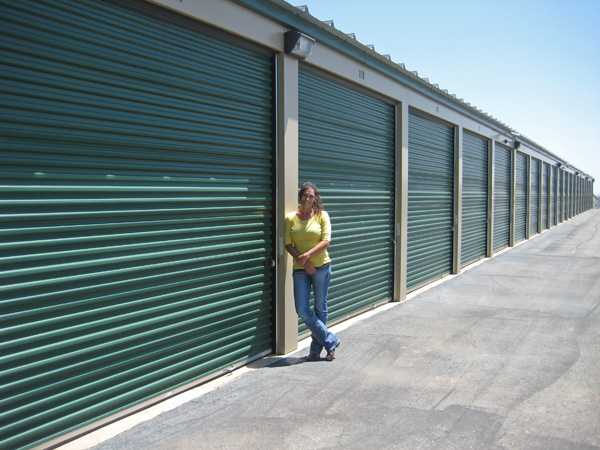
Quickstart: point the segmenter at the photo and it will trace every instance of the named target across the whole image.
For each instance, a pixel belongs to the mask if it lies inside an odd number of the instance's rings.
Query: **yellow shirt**
[[[331,241],[331,225],[329,216],[327,212],[321,210],[321,213],[314,215],[309,220],[303,220],[299,218],[296,212],[290,213],[286,215],[285,226],[285,245],[293,245],[299,252],[304,253],[314,247],[320,242],[324,240]],[[327,249],[325,249],[320,252],[312,256],[309,260],[315,268],[331,262]],[[294,262],[294,269],[301,269],[304,267]]]

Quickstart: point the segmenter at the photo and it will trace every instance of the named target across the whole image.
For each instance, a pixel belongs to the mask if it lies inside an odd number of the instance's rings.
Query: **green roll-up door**
[[[571,185],[571,176],[567,171],[567,174],[565,182],[565,204],[566,202],[565,209],[566,209],[565,213],[565,217],[568,219],[572,218],[571,217],[571,195],[570,191]]]
[[[581,192],[580,190],[581,180],[580,178],[576,176],[575,181],[576,179],[576,214],[578,215],[581,211],[581,204],[580,206],[581,200]]]
[[[488,143],[486,139],[465,131],[463,135],[463,175],[462,198],[462,223],[461,262],[463,266],[486,256],[487,238],[488,185]]]
[[[511,201],[511,150],[499,144],[496,144],[494,155],[494,223],[493,232],[494,250],[496,251],[508,246],[510,237]]]
[[[571,182],[572,202],[572,217],[575,217],[576,213],[576,178],[574,174],[573,174],[571,178]]]
[[[542,162],[542,188],[541,205],[542,210],[541,212],[542,220],[541,229],[548,229],[549,215],[549,184],[550,180],[549,175],[549,165]]]
[[[545,228],[548,229],[552,226],[552,216],[551,218],[552,211],[552,188],[551,184],[552,176],[552,169],[549,164],[545,164],[545,175],[546,183],[545,187],[546,195],[546,205],[547,203],[546,210],[547,210],[546,217]]]
[[[540,177],[540,171],[541,161],[536,159],[532,158],[531,162],[532,166],[531,175],[531,189],[530,212],[530,234],[533,235],[538,233],[538,213],[540,205],[540,185],[539,181]]]
[[[576,200],[575,195],[575,178],[574,174],[570,174],[570,200],[571,198],[570,205],[570,213],[572,219],[575,215],[575,204]]]
[[[420,114],[412,109],[409,114],[408,153],[408,228],[407,251],[407,289],[413,290],[434,279],[439,278],[451,272],[453,253],[453,200],[454,178],[454,130],[451,126]]]
[[[299,128],[300,182],[313,181],[320,189],[324,203],[332,222],[332,243],[329,251],[332,258],[333,275],[329,296],[329,321],[334,323],[374,305],[391,300],[393,295],[394,216],[395,138],[395,119],[394,106],[314,70],[302,64],[299,76]],[[307,331],[304,324],[300,322],[300,333]]]
[[[564,205],[564,218],[566,221],[569,217],[569,176],[568,172],[563,172],[564,178],[564,200],[565,198]]]
[[[567,201],[566,196],[566,172],[563,170],[558,169],[560,170],[561,201],[560,199],[561,205],[561,222],[566,220],[566,210],[567,206],[566,205]]]
[[[584,211],[583,202],[584,197],[583,190],[583,184],[584,180],[581,178],[579,178],[579,184],[578,182],[579,190],[579,213],[581,213]]]
[[[569,172],[568,177],[568,217],[571,218],[573,217],[573,176]]]
[[[187,20],[150,6],[143,13],[102,1],[42,1],[1,2],[0,58],[3,95],[0,110],[1,197],[0,294],[2,333],[0,360],[0,448],[30,447],[264,352],[272,347],[272,274],[264,262],[272,259],[272,56],[194,30]]]
[[[581,214],[581,178],[577,177],[577,214]]]
[[[579,188],[579,184],[580,180],[578,176],[575,176],[574,179],[575,200],[575,215],[578,215],[580,211],[579,205],[580,197]]]
[[[528,184],[528,158],[526,154],[517,151],[516,166],[516,194],[515,217],[515,241],[519,242],[527,238],[527,206]]]
[[[570,181],[568,172],[566,172],[565,175],[565,219],[569,219],[569,203],[570,205],[569,187]]]
[[[559,183],[558,176],[558,168],[555,166],[553,166],[552,169],[553,185],[552,183],[553,197],[553,225],[557,225],[559,220],[559,191],[558,187]]]

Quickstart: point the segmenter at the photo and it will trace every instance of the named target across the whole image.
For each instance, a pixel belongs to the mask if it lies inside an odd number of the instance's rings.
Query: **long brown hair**
[[[300,189],[298,193],[298,201],[299,205],[306,190],[312,188],[315,194],[315,202],[313,206],[313,213],[318,214],[325,209],[321,199],[320,193],[317,187],[313,182],[307,181],[302,184]]]

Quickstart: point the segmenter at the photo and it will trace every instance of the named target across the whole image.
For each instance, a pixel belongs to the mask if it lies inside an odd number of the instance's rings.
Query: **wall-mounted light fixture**
[[[284,49],[285,53],[295,56],[301,59],[306,59],[310,54],[316,41],[315,39],[298,31],[293,30],[284,33]]]
[[[520,141],[515,139],[513,145],[514,145],[514,149],[519,149],[521,145],[521,142]]]

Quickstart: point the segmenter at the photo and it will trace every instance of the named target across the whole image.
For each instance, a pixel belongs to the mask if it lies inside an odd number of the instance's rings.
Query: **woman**
[[[329,216],[324,210],[318,189],[313,183],[305,182],[301,187],[298,196],[299,208],[286,216],[285,240],[286,250],[294,257],[293,274],[295,307],[297,313],[312,333],[312,340],[307,360],[312,361],[319,360],[323,347],[327,353],[326,359],[331,362],[335,357],[335,350],[340,344],[340,339],[326,328],[327,316],[327,297],[331,274],[330,259],[327,249],[330,245],[331,235],[331,226]],[[309,300],[311,287],[313,288],[315,303],[315,311],[310,308]]]

